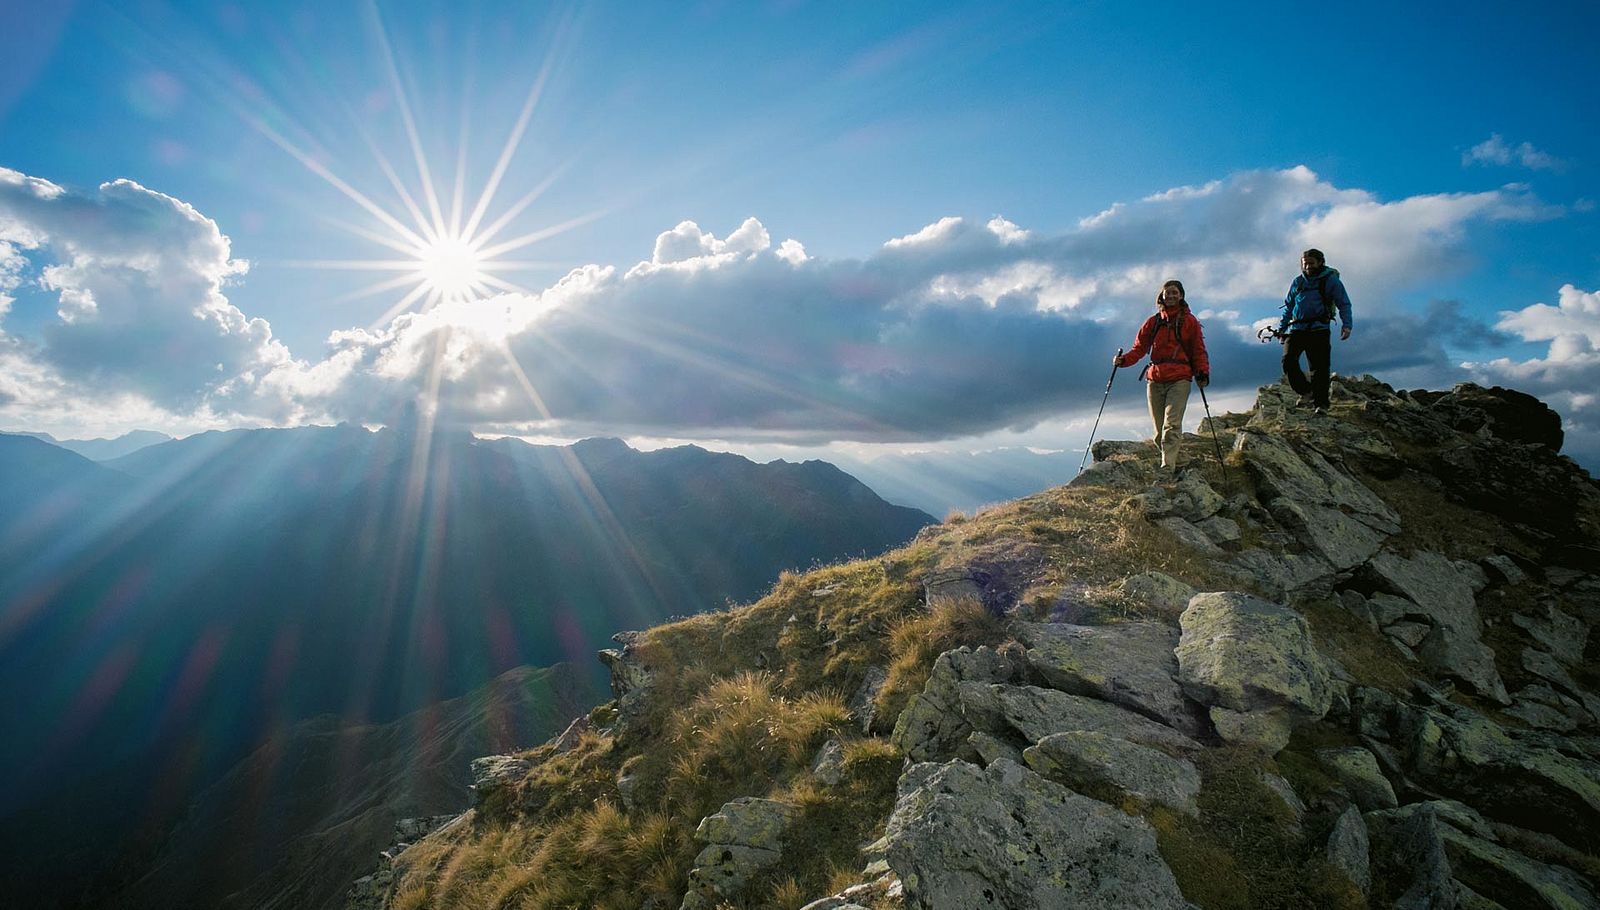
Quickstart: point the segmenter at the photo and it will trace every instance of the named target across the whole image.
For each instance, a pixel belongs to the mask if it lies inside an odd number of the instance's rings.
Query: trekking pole
[[[1207,421],[1211,427],[1217,458],[1222,471],[1225,484],[1232,493],[1231,479],[1228,474],[1221,450],[1215,422],[1210,412],[1204,386],[1199,386],[1203,404],[1207,417]]]
[[[1107,383],[1101,406],[1093,426],[1083,459],[1080,465],[1079,474],[1084,471],[1092,445],[1093,439],[1106,404],[1118,367],[1115,362]],[[1118,348],[1116,356],[1119,361],[1124,352],[1123,348]]]

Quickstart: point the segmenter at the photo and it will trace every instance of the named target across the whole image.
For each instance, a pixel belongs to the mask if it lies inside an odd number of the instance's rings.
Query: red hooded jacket
[[[1187,303],[1183,303],[1175,319],[1169,319],[1161,312],[1154,314],[1141,326],[1131,349],[1124,354],[1118,364],[1121,368],[1131,366],[1150,352],[1151,360],[1147,378],[1151,381],[1165,382],[1190,379],[1196,376],[1205,376],[1209,381],[1210,367],[1200,323],[1190,312]]]

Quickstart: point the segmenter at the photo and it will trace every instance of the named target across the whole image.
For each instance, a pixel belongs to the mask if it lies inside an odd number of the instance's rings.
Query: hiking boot
[[[1303,410],[1313,409],[1315,403],[1313,397],[1310,393],[1299,395],[1294,407]]]

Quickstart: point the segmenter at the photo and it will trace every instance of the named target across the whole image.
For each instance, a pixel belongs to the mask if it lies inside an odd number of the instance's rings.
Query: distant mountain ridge
[[[47,433],[21,432],[0,434],[30,436],[79,454],[94,461],[104,461],[123,456],[148,446],[172,440],[168,434],[146,430],[135,430],[114,438],[104,438],[60,440]]]
[[[760,464],[691,447],[640,453],[615,440],[589,440],[570,447],[535,447],[516,440],[479,441],[467,434],[339,426],[204,433],[147,447],[101,464],[32,438],[0,436],[0,686],[27,696],[5,701],[0,720],[13,735],[0,744],[0,820],[21,813],[34,821],[0,843],[13,875],[32,882],[41,846],[60,846],[70,875],[104,860],[99,833],[125,831],[135,818],[172,817],[197,787],[223,773],[276,724],[323,713],[378,723],[471,690],[509,668],[578,659],[599,680],[591,655],[618,630],[756,597],[779,571],[881,550],[908,540],[931,516],[886,503],[852,477],[824,462]],[[98,830],[74,822],[79,811],[97,814]]]
[[[934,452],[884,456],[868,459],[839,458],[839,465],[889,501],[904,504],[941,516],[953,510],[971,513],[983,506],[1007,502],[1066,482],[1076,475],[1083,452],[1041,452],[1019,446],[976,452]]]

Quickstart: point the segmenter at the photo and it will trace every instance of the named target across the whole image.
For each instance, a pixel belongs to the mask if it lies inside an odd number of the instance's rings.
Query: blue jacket
[[[1283,304],[1284,312],[1278,327],[1280,332],[1325,331],[1329,329],[1335,306],[1339,318],[1345,327],[1353,328],[1351,302],[1337,270],[1326,267],[1318,275],[1308,279],[1304,274],[1295,277]],[[1333,306],[1323,299],[1319,289],[1324,286]]]

